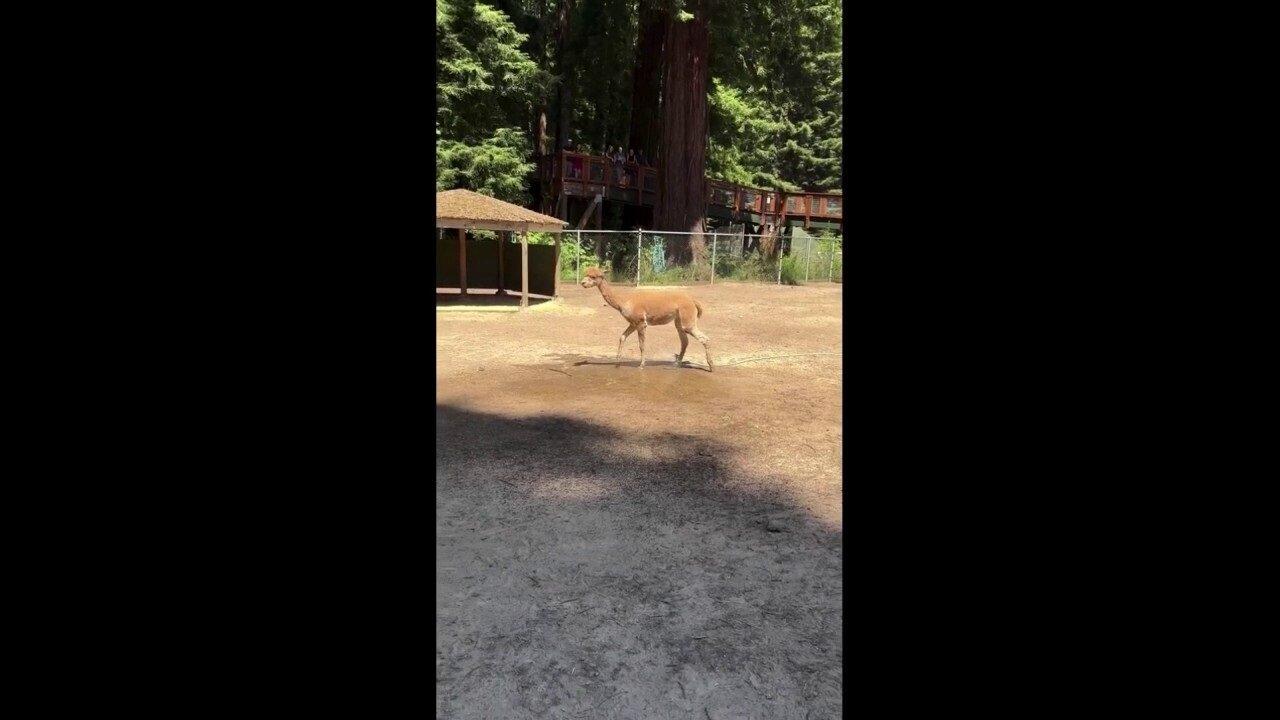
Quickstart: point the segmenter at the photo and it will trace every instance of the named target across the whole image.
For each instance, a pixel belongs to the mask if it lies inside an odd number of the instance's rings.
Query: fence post
[[[713,231],[713,261],[711,271],[711,275],[710,284],[714,284],[716,261],[716,255],[717,233]]]
[[[812,244],[812,237],[811,235],[807,237],[806,268],[805,281],[808,284],[810,272],[810,267]]]
[[[642,242],[643,232],[642,228],[638,229],[637,250],[637,274],[636,287],[640,287],[641,264]]]
[[[581,242],[581,230],[577,230],[577,246],[575,274],[575,283],[580,283],[580,269],[581,251],[582,247]]]
[[[783,254],[782,251],[782,240],[781,235],[778,235],[776,240],[777,256],[777,284],[781,285],[781,267]]]

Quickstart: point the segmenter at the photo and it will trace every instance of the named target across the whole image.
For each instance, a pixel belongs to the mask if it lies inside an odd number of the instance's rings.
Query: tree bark
[[[701,262],[706,255],[705,240],[701,234],[706,205],[705,167],[709,36],[708,31],[707,0],[693,0],[685,7],[695,15],[692,20],[683,22],[673,15],[668,17],[663,59],[664,74],[662,88],[662,150],[658,170],[659,185],[654,212],[655,229],[694,233],[667,240],[667,255],[677,262]]]
[[[560,0],[557,10],[557,22],[555,35],[556,51],[556,66],[560,81],[557,89],[555,119],[556,126],[554,151],[558,154],[564,148],[569,136],[572,113],[572,63],[566,55],[570,39],[570,22],[575,0]]]
[[[540,110],[538,118],[537,129],[537,142],[538,154],[540,157],[547,154],[547,119],[545,105]]]
[[[666,4],[661,0],[639,0],[638,18],[639,22],[637,47],[633,69],[633,82],[628,140],[630,148],[637,149],[652,159],[659,150],[661,123],[659,113],[659,96],[662,74],[663,47],[667,29],[667,19]]]
[[[744,238],[744,254],[759,251],[760,237],[751,237],[758,234],[759,230],[747,219],[743,216],[741,222],[743,226]],[[737,215],[744,215],[739,212]]]
[[[545,87],[540,94],[531,113],[530,124],[530,133],[538,156],[546,155],[548,151],[547,116],[549,100]],[[548,18],[548,6],[546,0],[541,0],[536,3],[537,15],[530,33],[529,47],[531,57],[542,67],[546,61],[547,53],[546,45]]]

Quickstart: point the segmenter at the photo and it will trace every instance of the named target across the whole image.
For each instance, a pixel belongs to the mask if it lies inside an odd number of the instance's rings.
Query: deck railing
[[[538,174],[541,181],[569,183],[584,194],[604,193],[606,188],[637,192],[636,201],[648,204],[654,200],[658,188],[657,169],[651,166],[625,162],[618,166],[610,158],[571,151],[561,151],[558,156],[544,156],[538,160]],[[795,193],[775,191],[737,184],[707,177],[707,203],[737,211],[745,211],[762,215],[773,215],[782,212],[789,216],[842,219],[843,198],[840,194],[807,192]]]

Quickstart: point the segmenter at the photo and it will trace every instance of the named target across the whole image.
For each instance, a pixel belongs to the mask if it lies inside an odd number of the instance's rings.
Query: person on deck
[[[634,167],[638,164],[638,159],[635,149],[628,150],[627,161],[629,166],[625,171],[624,180],[625,184],[629,186],[635,182],[637,177]]]

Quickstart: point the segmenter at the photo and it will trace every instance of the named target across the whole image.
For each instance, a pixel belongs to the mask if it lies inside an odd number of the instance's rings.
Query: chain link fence
[[[717,231],[700,234],[642,231],[567,230],[560,235],[560,282],[579,282],[585,269],[598,266],[614,284],[642,286],[708,284],[719,282],[751,282],[798,285],[842,281],[842,238],[838,235],[797,232],[780,236]],[[549,237],[540,242],[551,242]]]

